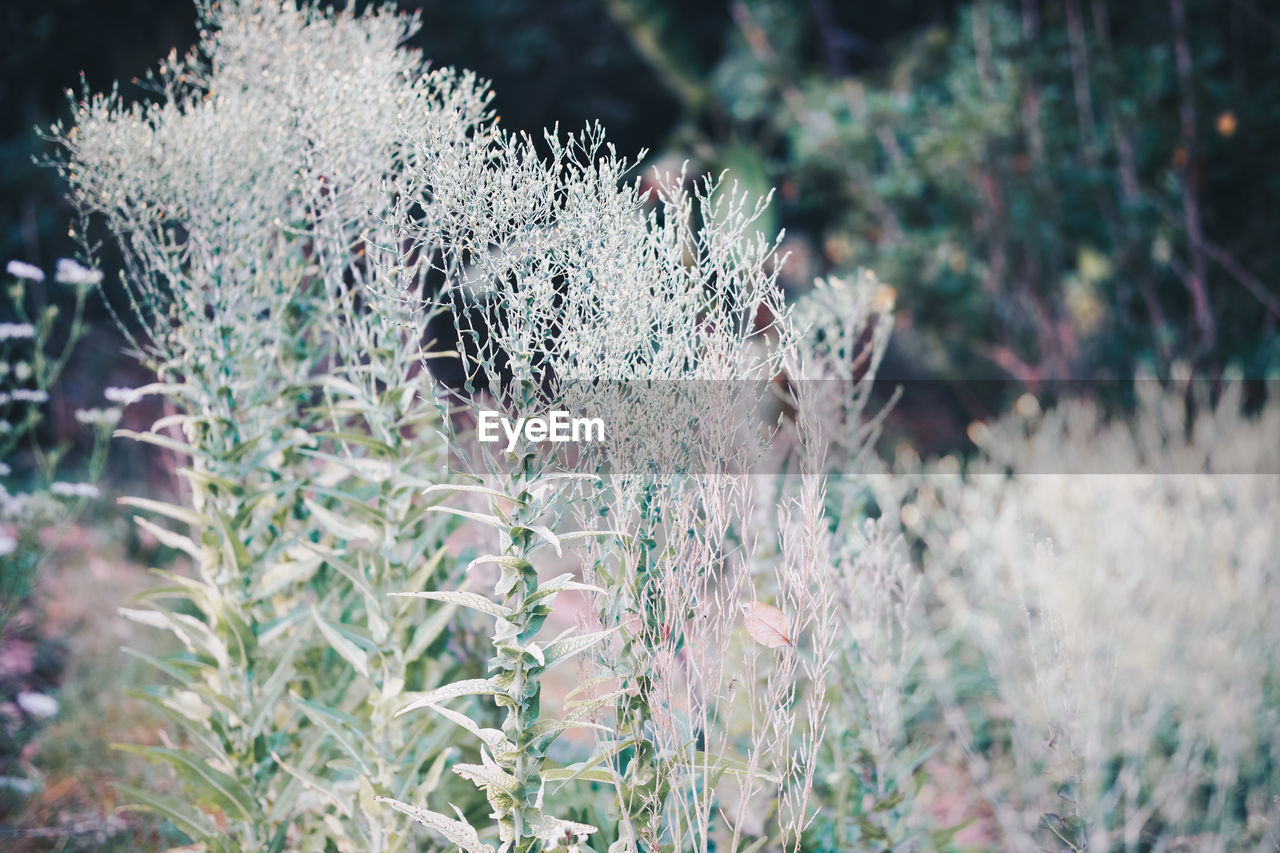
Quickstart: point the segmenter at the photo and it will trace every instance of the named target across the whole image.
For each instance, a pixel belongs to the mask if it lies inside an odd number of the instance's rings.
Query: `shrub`
[[[539,851],[604,836],[613,850],[799,848],[816,807],[809,797],[820,752],[837,613],[825,523],[827,445],[813,379],[825,377],[861,347],[874,281],[840,293],[842,348],[803,337],[777,290],[776,244],[758,232],[765,205],[729,182],[660,177],[652,197],[592,127],[579,136],[546,135],[547,157],[488,121],[486,89],[466,73],[422,72],[416,57],[398,47],[414,21],[383,11],[359,15],[245,2],[203,5],[200,52],[166,61],[152,78],[158,99],[126,107],[115,94],[77,104],[74,129],[53,129],[76,204],[105,220],[123,249],[136,355],[158,374],[143,392],[166,395],[180,411],[134,437],[188,456],[189,502],[125,501],[172,524],[138,521],[193,561],[193,575],[173,573],[130,618],[173,633],[183,650],[153,663],[169,679],[143,696],[173,721],[179,739],[139,751],[171,765],[186,784],[189,803],[124,788],[136,807],[157,811],[210,850],[408,849],[412,830],[384,801],[466,850]],[[469,440],[459,402],[517,413],[610,404],[622,432],[570,469],[528,449],[467,467],[457,455]],[[438,400],[426,370],[442,310],[455,326],[462,387]],[[841,427],[855,423],[888,332],[882,313],[856,374],[842,372]],[[556,717],[541,710],[544,673],[577,656],[586,675],[578,702]],[[590,627],[538,640],[554,599],[566,591],[597,594]],[[750,472],[770,451],[794,458],[801,487],[769,507]],[[543,784],[571,780],[611,788],[582,807],[602,825],[560,817]],[[587,577],[542,579],[533,558],[573,540],[589,542]],[[797,380],[788,443],[760,415],[781,370]],[[558,768],[548,754],[562,732],[581,725],[600,732],[595,756]],[[495,618],[486,678],[460,607]],[[458,762],[441,718],[479,737],[479,761]],[[498,565],[497,601],[468,590],[467,567]],[[470,560],[457,541],[496,528],[497,550]],[[487,821],[454,775],[481,789],[492,813]],[[421,806],[435,799],[463,803],[453,817]],[[465,697],[492,698],[458,711],[441,703]]]
[[[451,522],[428,513],[416,493],[440,479],[439,413],[419,363],[419,336],[396,304],[370,308],[387,276],[384,179],[408,159],[423,156],[401,144],[405,120],[441,143],[432,156],[448,157],[450,145],[483,130],[486,93],[473,78],[444,70],[421,75],[418,57],[398,48],[413,22],[384,11],[360,15],[251,3],[201,4],[201,51],[165,61],[153,78],[156,101],[125,106],[117,95],[90,97],[76,107],[76,127],[54,133],[66,152],[61,167],[83,212],[103,217],[124,251],[132,319],[142,328],[135,352],[160,380],[144,391],[166,395],[180,411],[137,437],[187,456],[188,506],[132,498],[128,504],[177,523],[178,529],[138,521],[193,559],[195,576],[172,575],[131,618],[173,632],[184,651],[154,664],[170,680],[145,696],[173,721],[181,742],[142,751],[173,766],[188,786],[191,805],[128,789],[126,798],[164,815],[211,849],[407,849],[411,833],[370,799],[374,794],[411,796],[433,788],[449,751],[444,733],[393,716],[410,678],[430,685],[463,664],[455,656],[423,657],[455,636],[445,619],[425,619],[420,603],[384,598],[390,591],[458,575],[442,551]]]
[[[1240,382],[1228,383],[1219,400],[1210,402],[1203,386],[1184,382],[1166,392],[1152,379],[1139,379],[1140,405],[1132,423],[1106,422],[1089,403],[1075,402],[1030,417],[1014,416],[976,434],[984,452],[964,475],[929,478],[940,506],[927,533],[934,580],[942,586],[954,629],[981,654],[993,690],[983,731],[973,730],[961,714],[950,715],[965,745],[974,747],[973,773],[991,802],[1007,844],[1022,848],[1047,844],[1083,850],[1263,850],[1273,846],[1279,635],[1271,604],[1276,580],[1274,513],[1280,494],[1275,441],[1278,411],[1273,401],[1252,418],[1242,412]],[[974,737],[993,738],[996,744],[983,750]]]

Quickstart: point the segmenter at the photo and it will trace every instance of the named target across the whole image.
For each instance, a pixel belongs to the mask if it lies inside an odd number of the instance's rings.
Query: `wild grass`
[[[928,814],[931,764],[953,755],[977,787],[966,816],[992,815],[986,842],[1012,850],[1263,850],[1275,832],[1266,791],[1276,788],[1273,475],[1233,473],[1248,465],[1274,471],[1275,405],[1251,422],[1230,395],[1186,422],[1177,397],[1146,399],[1131,433],[1080,404],[974,431],[985,453],[965,474],[869,479],[882,412],[868,409],[892,324],[893,292],[870,276],[822,283],[793,307],[778,288],[778,240],[759,231],[767,204],[726,179],[661,174],[642,184],[596,126],[535,141],[491,120],[488,89],[468,72],[429,70],[401,44],[416,22],[387,10],[333,12],[245,1],[197,4],[203,32],[196,52],[162,62],[147,103],[86,94],[69,129],[52,130],[75,203],[111,228],[126,259],[123,326],[158,381],[135,393],[164,395],[175,412],[133,438],[177,452],[190,493],[180,504],[128,498],[145,530],[193,561],[125,615],[173,635],[181,651],[139,655],[157,674],[143,697],[167,723],[168,744],[127,748],[172,768],[182,793],[123,785],[120,794],[210,850],[411,850],[425,843],[483,853],[958,849],[959,827]],[[614,426],[605,441],[570,458],[529,447],[480,454],[471,430],[482,407],[514,416],[596,409]],[[543,707],[549,669],[572,660],[582,681],[559,708]],[[1128,477],[1032,475],[1046,461],[1090,460]],[[539,633],[572,593],[584,604],[559,637]],[[460,381],[443,390],[427,368],[446,361]],[[589,729],[573,754],[552,748],[571,729]],[[482,571],[494,574],[492,593],[473,587]]]

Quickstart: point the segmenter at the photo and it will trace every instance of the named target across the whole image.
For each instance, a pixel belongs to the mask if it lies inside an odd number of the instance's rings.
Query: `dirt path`
[[[11,621],[0,641],[0,722],[6,754],[0,755],[0,773],[16,780],[0,789],[0,848],[15,853],[30,851],[162,851],[180,842],[178,837],[163,837],[158,822],[145,816],[118,814],[113,781],[151,787],[165,784],[165,777],[141,760],[110,748],[113,742],[156,743],[158,724],[144,704],[126,695],[124,690],[145,680],[145,666],[122,651],[122,646],[159,642],[130,626],[116,610],[155,581],[142,564],[126,557],[121,543],[129,539],[127,521],[117,518],[97,527],[74,526],[60,532],[43,567],[37,591],[28,608]]]

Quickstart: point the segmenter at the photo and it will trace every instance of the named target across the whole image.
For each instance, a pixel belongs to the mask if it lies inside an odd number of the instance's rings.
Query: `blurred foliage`
[[[944,4],[904,4],[871,16],[857,4],[755,0],[733,3],[725,52],[710,74],[701,75],[682,61],[680,5],[613,1],[624,8],[636,43],[685,97],[686,119],[671,143],[712,167],[728,167],[748,183],[780,189],[779,222],[788,229],[793,286],[817,276],[867,266],[898,288],[899,326],[885,372],[889,378],[1013,378],[1033,384],[1051,378],[1129,377],[1139,365],[1163,372],[1179,357],[1204,370],[1238,362],[1249,376],[1266,375],[1280,360],[1274,334],[1280,306],[1274,285],[1280,262],[1268,225],[1280,189],[1273,166],[1280,134],[1279,18],[1250,2],[988,2],[948,11]]]

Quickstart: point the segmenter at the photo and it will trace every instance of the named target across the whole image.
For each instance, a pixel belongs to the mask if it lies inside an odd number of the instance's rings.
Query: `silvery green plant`
[[[498,530],[498,552],[472,560],[472,565],[497,564],[501,574],[491,597],[464,590],[409,592],[404,596],[433,600],[478,611],[495,619],[488,677],[447,683],[404,706],[402,714],[428,709],[463,728],[481,741],[481,763],[458,763],[451,770],[485,792],[502,851],[537,853],[566,844],[572,849],[585,851],[588,838],[598,827],[555,817],[544,799],[544,766],[548,749],[570,727],[592,725],[588,717],[603,700],[583,703],[556,718],[542,712],[541,685],[546,672],[597,645],[609,632],[582,633],[572,629],[550,640],[537,638],[559,593],[570,591],[604,592],[565,574],[543,581],[530,559],[539,548],[562,549],[562,537],[556,533],[564,503],[553,480],[547,479],[539,453],[523,449],[492,465],[487,485],[440,486],[440,490],[486,495],[490,509],[486,515],[446,505],[437,508]],[[458,812],[458,818],[389,798],[388,803],[470,853],[494,850]],[[446,708],[442,703],[468,694],[490,698],[504,714],[500,729],[480,727],[471,717]]]
[[[132,498],[129,504],[175,524],[138,521],[193,560],[195,575],[176,574],[130,617],[173,633],[185,651],[153,663],[170,680],[145,694],[174,723],[176,745],[142,751],[173,766],[186,785],[188,802],[130,788],[122,792],[139,807],[157,811],[212,850],[410,849],[412,831],[372,802],[373,795],[422,796],[434,787],[450,751],[441,728],[393,716],[408,678],[434,682],[456,672],[456,657],[424,655],[457,639],[446,612],[427,619],[421,601],[387,601],[387,592],[445,579],[453,567],[441,548],[453,522],[427,513],[417,493],[439,481],[439,415],[418,362],[419,340],[394,303],[370,310],[389,271],[383,183],[411,155],[400,142],[406,122],[438,143],[430,155],[441,158],[483,131],[488,95],[472,77],[446,70],[422,73],[419,57],[399,47],[415,22],[387,11],[330,13],[308,6],[234,3],[200,4],[201,45],[188,57],[171,56],[150,79],[157,98],[128,106],[116,95],[88,97],[75,108],[75,128],[53,131],[65,152],[61,167],[83,212],[103,218],[123,250],[136,353],[160,379],[144,391],[166,395],[178,412],[137,437],[188,457],[186,506]]]
[[[898,392],[879,410],[869,410],[872,387],[892,329],[893,289],[865,270],[852,279],[820,280],[796,305],[792,316],[806,332],[800,346],[805,382],[798,397],[816,412],[797,412],[796,424],[817,423],[825,428],[820,442],[808,441],[809,452],[825,454],[807,461],[808,468],[832,472],[825,485],[825,510],[805,527],[829,527],[832,539],[827,555],[838,630],[833,630],[828,691],[837,696],[820,719],[827,732],[809,767],[821,807],[804,833],[806,849],[837,851],[855,849],[916,850],[944,849],[960,826],[939,826],[920,806],[924,765],[937,741],[918,722],[928,709],[929,696],[922,684],[924,654],[929,642],[921,575],[910,559],[899,523],[898,495],[879,469],[881,464],[872,447]],[[880,517],[867,518],[872,504]]]
[[[495,383],[508,373],[515,385],[498,385],[492,402],[516,413],[564,407],[579,411],[605,401],[621,433],[591,456],[588,468],[603,480],[580,505],[579,528],[602,543],[589,554],[592,576],[604,591],[590,641],[615,628],[619,641],[598,658],[600,677],[582,686],[589,697],[612,706],[614,722],[599,738],[600,754],[553,775],[614,785],[618,838],[612,850],[708,849],[718,841],[733,850],[746,841],[746,813],[765,779],[789,812],[780,832],[761,830],[757,845],[780,835],[796,845],[807,820],[813,764],[790,760],[791,739],[799,734],[811,759],[821,738],[822,690],[834,610],[829,594],[807,590],[820,564],[821,537],[802,533],[822,503],[821,472],[811,471],[805,501],[787,509],[786,557],[770,566],[756,565],[757,542],[744,542],[752,505],[746,472],[767,448],[770,433],[757,421],[765,383],[777,373],[797,338],[776,287],[774,247],[753,228],[763,207],[731,184],[713,181],[689,192],[685,176],[659,178],[654,200],[625,179],[627,168],[591,127],[583,136],[545,139],[551,156],[540,161],[527,140],[500,136],[490,151],[459,165],[473,191],[448,197],[444,207],[458,211],[450,221],[403,219],[411,243],[433,244],[442,230],[464,249],[439,262],[465,342],[458,349],[471,374]],[[527,500],[550,485],[525,479],[540,456],[507,458],[508,469],[487,470],[503,487],[479,486],[494,502],[483,522],[507,528],[512,506],[523,515],[503,545],[531,537],[531,521],[546,511]],[[520,837],[511,818],[532,793],[515,782],[524,771],[495,762],[506,776],[477,777],[490,792],[503,849],[540,849],[549,839]],[[744,613],[775,658],[766,662],[753,645],[736,647],[748,663],[745,708],[759,724],[745,733],[732,725],[735,679],[722,660]],[[800,636],[813,628],[823,644],[803,675],[815,686],[810,729],[798,732],[796,707]],[[465,822],[399,802],[398,806],[467,849],[484,849],[480,831]],[[410,173],[397,190],[407,212],[416,198],[442,199],[431,175]],[[791,611],[782,624],[757,614],[782,612],[753,598],[757,573],[771,577],[774,597]],[[721,823],[720,785],[728,773],[742,780],[734,816]],[[420,701],[437,709],[452,688],[446,686]],[[592,530],[601,514],[626,534]],[[507,620],[521,605],[517,599],[493,614]],[[422,595],[449,601],[460,594],[442,590]],[[492,611],[493,601],[471,598],[472,607]],[[495,690],[483,680],[458,690]],[[545,542],[563,538],[542,524]],[[510,595],[513,573],[498,590]]]
[[[186,652],[155,663],[173,682],[148,695],[174,721],[186,747],[146,749],[185,778],[191,803],[126,789],[136,804],[162,813],[211,849],[405,849],[411,831],[381,799],[467,850],[589,849],[598,827],[558,817],[543,783],[604,781],[615,789],[613,850],[797,845],[808,821],[834,610],[820,510],[825,500],[818,424],[810,424],[803,493],[762,529],[747,472],[774,440],[758,417],[766,386],[789,361],[799,339],[776,285],[776,247],[756,230],[763,205],[723,180],[687,189],[685,176],[661,179],[651,199],[594,128],[573,137],[546,136],[548,156],[488,123],[484,88],[449,70],[420,76],[416,58],[397,48],[412,23],[385,12],[359,16],[250,3],[201,6],[203,57],[170,58],[153,78],[157,102],[124,107],[115,95],[79,104],[62,167],[84,212],[104,217],[123,248],[138,350],[179,412],[138,437],[189,456],[190,505],[130,501],[187,529],[140,522],[193,559],[195,578],[177,575],[154,597],[181,597],[196,615],[158,601],[128,615],[174,633]],[[417,362],[433,309],[452,312],[471,404],[487,385],[494,405],[514,414],[600,404],[598,382],[611,380],[643,393],[605,398],[629,429],[573,476],[526,449],[452,475],[441,471],[442,435],[458,421],[439,416]],[[498,531],[498,548],[474,563],[499,566],[495,600],[468,590],[444,537],[461,522]],[[540,709],[545,671],[575,657],[600,678],[585,683],[581,703],[554,717]],[[547,749],[569,727],[591,724],[599,711],[613,712],[595,757],[567,768],[548,768]],[[481,759],[452,768],[485,795],[493,818],[474,823],[471,795],[442,773],[452,756],[441,717],[479,737]],[[594,628],[539,641],[553,599],[564,591],[597,593]],[[594,544],[585,584],[566,574],[544,582],[533,560],[573,539]],[[494,617],[487,678],[468,670],[459,607]],[[483,702],[462,713],[441,703],[464,696],[488,697],[504,719],[493,729]],[[763,797],[783,814],[774,829],[749,822]],[[606,512],[608,529],[589,511],[567,530],[570,507]],[[463,801],[455,818],[417,804]],[[457,505],[466,498],[486,501],[483,512]],[[742,661],[740,686],[725,660]],[[423,290],[442,284],[441,305]]]
[[[14,260],[5,266],[9,279],[5,289],[15,322],[0,323],[0,479],[11,480],[20,450],[30,459],[29,488],[15,493],[0,485],[0,631],[30,591],[49,546],[41,537],[47,528],[72,521],[99,490],[94,484],[103,473],[111,430],[121,414],[117,405],[76,411],[75,420],[92,431],[92,446],[77,482],[57,480],[68,447],[42,447],[36,432],[45,419],[44,407],[76,347],[87,331],[83,318],[85,302],[102,273],[82,267],[70,259],[59,260],[53,286],[73,289],[73,308],[65,328],[58,328],[59,308],[44,294],[45,307],[37,312],[38,291],[47,285],[44,271],[37,266]]]
[[[1045,411],[1026,397],[1013,415],[971,431],[983,452],[964,474],[940,471],[923,480],[914,505],[933,504],[934,509],[906,514],[928,547],[930,579],[940,588],[951,632],[981,654],[991,693],[954,693],[947,719],[970,757],[969,770],[992,811],[1002,843],[1017,849],[1263,851],[1276,845],[1277,670],[1280,644],[1273,604],[1277,573],[1274,515],[1280,492],[1275,439],[1280,411],[1273,399],[1253,415],[1244,410],[1242,382],[1228,377],[1215,401],[1204,383],[1185,378],[1164,385],[1149,377],[1137,379],[1138,409],[1129,423],[1109,421],[1089,402],[1066,402]],[[1011,711],[1006,751],[980,748],[973,709],[978,703]],[[954,657],[940,670],[954,686],[959,668]]]

